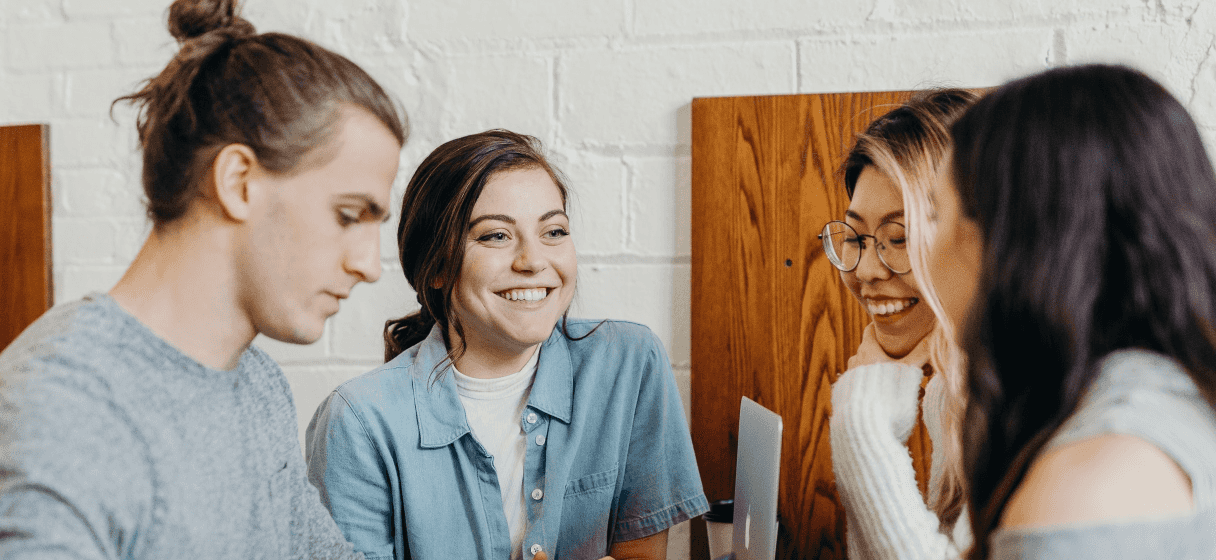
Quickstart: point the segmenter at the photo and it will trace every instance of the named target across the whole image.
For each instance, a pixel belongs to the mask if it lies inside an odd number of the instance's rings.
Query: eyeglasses
[[[897,274],[904,274],[911,271],[910,261],[907,250],[905,225],[895,222],[887,222],[880,225],[876,230],[874,235],[860,235],[849,225],[840,221],[831,221],[826,224],[819,236],[829,260],[835,267],[844,272],[853,271],[859,264],[866,245],[866,238],[873,239],[880,260],[888,269]]]

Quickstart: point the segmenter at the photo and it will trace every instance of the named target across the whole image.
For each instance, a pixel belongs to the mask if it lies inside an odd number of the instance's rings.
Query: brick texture
[[[246,15],[259,30],[298,33],[353,59],[399,99],[411,119],[411,139],[403,151],[393,202],[394,220],[382,228],[383,280],[356,288],[315,345],[298,346],[261,339],[256,341],[284,364],[296,398],[301,435],[317,404],[340,382],[374,367],[382,360],[382,323],[417,307],[397,264],[395,234],[401,193],[416,165],[437,145],[456,136],[493,127],[506,127],[538,136],[570,179],[572,219],[580,255],[579,288],[572,315],[629,319],[651,326],[667,347],[686,404],[689,384],[690,104],[692,97],[913,88],[934,85],[986,86],[1055,65],[1094,61],[1134,63],[1165,82],[1193,112],[1208,143],[1216,140],[1216,3],[1200,0],[1061,0],[1057,1],[949,0],[765,0],[749,4],[725,0],[366,0],[246,0]],[[60,303],[113,286],[146,236],[133,110],[120,105],[110,120],[110,102],[159,70],[177,49],[163,24],[168,0],[6,0],[0,12],[0,123],[51,123],[56,298]],[[672,531],[672,558],[688,558],[687,530]]]

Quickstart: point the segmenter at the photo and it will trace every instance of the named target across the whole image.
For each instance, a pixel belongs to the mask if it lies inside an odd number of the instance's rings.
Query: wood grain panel
[[[47,125],[0,126],[0,350],[8,346],[17,335],[52,305],[51,252],[51,213],[48,129]]]
[[[706,492],[711,501],[733,496],[739,398],[746,395],[782,415],[785,427],[781,471],[780,538],[778,558],[843,558],[845,522],[832,475],[828,431],[831,385],[857,347],[869,318],[848,292],[815,237],[825,222],[843,217],[849,201],[836,171],[857,132],[912,92],[887,92],[694,99],[692,109],[693,166],[692,215],[692,435]],[[921,427],[909,442],[923,485],[927,483],[928,441]],[[694,541],[694,556],[705,558],[704,547]]]

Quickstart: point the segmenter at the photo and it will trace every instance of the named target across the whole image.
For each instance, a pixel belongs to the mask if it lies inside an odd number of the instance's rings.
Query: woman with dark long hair
[[[935,192],[937,232],[929,265],[946,314],[958,324],[969,363],[964,445],[976,558],[1209,558],[1216,546],[1216,177],[1195,125],[1183,107],[1164,88],[1140,72],[1123,67],[1093,65],[1052,70],[1009,83],[984,97],[953,125],[953,171]]]
[[[646,327],[628,322],[566,319],[575,288],[577,260],[567,208],[568,192],[562,177],[541,152],[537,139],[503,130],[493,130],[445,142],[422,162],[406,188],[397,237],[404,276],[416,292],[420,311],[385,325],[386,365],[338,387],[318,409],[306,435],[310,477],[348,538],[369,558],[478,558],[500,560],[551,556],[586,558],[666,558],[666,529],[707,510],[679,395],[664,348]]]

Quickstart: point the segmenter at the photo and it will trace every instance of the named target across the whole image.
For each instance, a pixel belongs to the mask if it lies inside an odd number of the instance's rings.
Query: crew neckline
[[[490,400],[517,393],[531,386],[538,369],[540,350],[539,346],[533,353],[528,362],[517,372],[496,378],[476,378],[461,373],[453,364],[452,369],[458,392],[460,396],[479,400]]]

